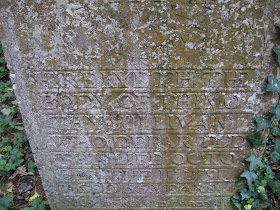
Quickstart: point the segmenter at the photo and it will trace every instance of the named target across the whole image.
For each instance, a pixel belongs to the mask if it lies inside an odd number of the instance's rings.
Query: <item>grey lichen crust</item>
[[[22,1],[0,0],[1,32],[5,53],[31,145],[43,182],[52,209],[223,209],[230,209],[229,199],[235,192],[235,182],[243,167],[243,160],[248,154],[249,148],[244,136],[254,128],[253,117],[276,102],[272,95],[263,95],[262,91],[266,76],[274,73],[275,68],[271,54],[275,33],[273,26],[278,17],[280,5],[276,0],[190,0],[186,1],[172,0],[97,0],[93,1],[47,0]]]

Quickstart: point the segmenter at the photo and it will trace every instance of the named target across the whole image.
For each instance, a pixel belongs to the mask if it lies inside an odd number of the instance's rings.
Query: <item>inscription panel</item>
[[[218,208],[229,205],[229,197],[234,193],[236,180],[241,171],[242,160],[247,157],[245,136],[249,131],[255,111],[253,104],[260,99],[254,88],[258,80],[257,69],[208,69],[196,70],[184,68],[180,69],[144,69],[105,68],[88,70],[47,70],[30,72],[28,85],[37,87],[31,96],[36,98],[37,114],[44,126],[45,132],[44,139],[37,148],[49,151],[51,166],[58,169],[55,173],[57,190],[67,202],[73,202],[78,198],[87,200],[88,204],[78,203],[86,209],[106,208],[102,205],[114,205],[120,208],[146,207],[148,200],[138,197],[144,195],[153,197],[153,208],[171,208],[179,207],[185,209],[197,208],[202,209],[212,205]],[[210,201],[198,203],[197,196],[209,197]],[[119,202],[127,197],[134,202]]]
[[[266,75],[273,73],[273,64],[270,58],[272,32],[273,14],[277,14],[276,1],[250,1],[190,0],[186,1],[172,0],[150,0],[60,1],[42,0],[17,2],[6,0],[0,3],[1,24],[3,28],[3,41],[17,95],[38,168],[52,209],[175,209],[230,209],[230,198],[235,192],[237,178],[244,167],[244,160],[247,156],[250,148],[244,137],[254,128],[253,117],[262,110],[277,101],[269,95],[263,96],[262,89]]]

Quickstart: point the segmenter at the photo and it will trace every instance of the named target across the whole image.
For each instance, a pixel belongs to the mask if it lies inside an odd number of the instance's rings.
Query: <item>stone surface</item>
[[[250,151],[244,136],[254,129],[253,117],[277,101],[262,93],[267,75],[272,75],[275,68],[271,51],[276,33],[274,25],[278,17],[280,4],[275,0],[140,0],[97,0],[93,1],[63,0],[24,0],[20,1],[0,0],[1,31],[5,52],[30,141],[49,201],[52,209],[171,209],[230,209],[229,198],[235,193],[237,177],[244,168],[244,159]]]

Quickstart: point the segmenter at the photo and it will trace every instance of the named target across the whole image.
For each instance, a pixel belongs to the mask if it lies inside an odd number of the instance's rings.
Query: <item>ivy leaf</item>
[[[275,175],[274,171],[273,173],[271,169],[271,172],[267,173],[265,173],[265,177],[268,179],[273,179]]]
[[[271,123],[270,120],[266,120],[262,117],[255,117],[255,121],[257,122],[257,132],[258,132],[264,129],[265,128],[270,127]]]
[[[32,172],[35,173],[34,167],[35,169],[35,163],[33,162],[28,162],[26,166],[28,170],[28,172]]]
[[[39,201],[37,205],[40,203],[40,194],[37,193],[35,189],[35,192],[33,196],[31,197],[30,197],[29,201],[31,202],[37,198],[38,197],[39,197]]]
[[[24,159],[17,159],[15,162],[16,165],[21,165],[24,161]]]
[[[267,138],[270,140],[274,139],[274,136],[270,133]]]
[[[232,197],[235,199],[239,201],[241,201],[241,198],[239,194],[236,194]]]
[[[267,164],[266,169],[267,174],[271,174],[272,172],[271,166],[269,164],[268,166]]]
[[[274,139],[274,151],[278,152],[279,154],[280,152],[280,138],[278,137]]]
[[[233,198],[230,200],[232,200],[232,204],[238,208],[238,210],[242,210],[242,204],[237,200]]]
[[[12,150],[12,146],[9,146],[5,148],[4,151],[9,152]]]
[[[24,130],[24,127],[22,126],[15,126],[16,129],[22,131]]]
[[[277,120],[280,120],[280,105],[278,105],[274,108],[270,109],[270,111],[269,112],[273,114]]]
[[[242,177],[246,178],[249,188],[250,191],[253,191],[253,185],[252,187],[253,180],[254,182],[257,178],[258,180],[258,177],[254,171],[249,171],[245,169],[244,168],[244,172],[239,176]]]
[[[45,210],[45,206],[49,204],[48,203],[47,201],[42,201],[42,203],[36,207],[36,210]]]
[[[4,115],[9,116],[12,111],[11,109],[5,108],[0,111],[4,114]]]
[[[253,135],[248,135],[246,136],[246,140],[247,140],[252,143],[253,147],[257,147],[262,144],[261,140],[261,136],[260,132],[258,132]]]
[[[10,152],[10,154],[16,156],[14,157],[20,158],[24,155],[23,154],[19,149],[15,148],[13,148]]]
[[[274,78],[270,76],[268,76],[268,84],[266,88],[266,91],[272,92],[270,91],[275,91],[279,93],[280,93],[280,83]]]
[[[245,160],[249,162],[250,162],[250,171],[253,171],[258,165],[261,169],[266,167],[264,165],[261,158],[257,158],[253,155],[252,155],[246,159]]]
[[[248,204],[244,206],[244,209],[247,210],[251,210],[252,209],[252,205]]]
[[[237,184],[237,186],[240,186],[248,184],[246,182],[246,180],[242,179],[241,179],[240,178]]]
[[[38,196],[36,197],[31,201],[33,202],[31,202],[33,207],[37,207],[40,203],[42,199],[40,198],[42,197]]]
[[[267,181],[265,180],[261,180],[261,186],[266,187],[267,183]]]
[[[267,139],[263,139],[261,143],[261,144],[265,144],[269,142],[268,141]]]
[[[251,192],[247,190],[249,189],[244,188],[242,189],[239,190],[239,191],[242,197],[241,196],[241,200],[245,200],[246,199],[247,200],[251,198],[252,197],[252,193],[249,193]]]
[[[5,196],[1,198],[0,201],[0,209],[7,209],[11,208],[14,204],[13,199],[13,197],[12,197]]]
[[[276,127],[272,127],[271,132],[274,136],[280,136],[280,129]]]
[[[249,204],[253,204],[254,200],[254,198],[250,198],[247,202]]]
[[[5,64],[6,62],[5,57],[3,56],[1,57],[0,58],[0,62],[1,64]]]
[[[5,167],[5,169],[6,171],[15,170],[15,165],[11,163],[8,163]]]
[[[280,48],[273,48],[273,50],[278,56],[278,62],[280,66]]]
[[[5,159],[0,159],[0,166],[5,166],[7,162]]]
[[[274,193],[279,197],[280,195],[280,181],[268,180],[268,184],[271,189],[273,192]]]
[[[257,204],[256,210],[263,210],[269,208],[267,207],[271,207],[271,201],[269,200],[261,202],[258,206]]]
[[[276,152],[278,151],[273,151],[271,154],[271,160],[276,164],[278,164],[278,162],[280,159],[280,153]]]
[[[258,186],[257,190],[258,192],[264,200],[267,200],[268,198],[265,188],[266,187],[260,186]]]
[[[253,203],[252,204],[252,209],[255,209],[261,202],[261,200],[259,199],[255,199]]]
[[[49,204],[48,201],[44,200],[41,202],[41,206],[43,204],[44,205],[48,205]]]

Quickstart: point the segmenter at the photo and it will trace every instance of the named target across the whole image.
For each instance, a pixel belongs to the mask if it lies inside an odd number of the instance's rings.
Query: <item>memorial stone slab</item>
[[[280,6],[277,0],[102,0],[20,0],[0,0],[1,33],[5,53],[29,139],[52,210],[86,209],[230,209],[230,197],[235,194],[237,177],[244,168],[244,160],[250,152],[250,147],[244,137],[254,129],[253,117],[262,112],[265,106],[276,102],[271,95],[263,95],[266,76],[274,73],[275,68],[271,51],[276,33],[274,26]]]

